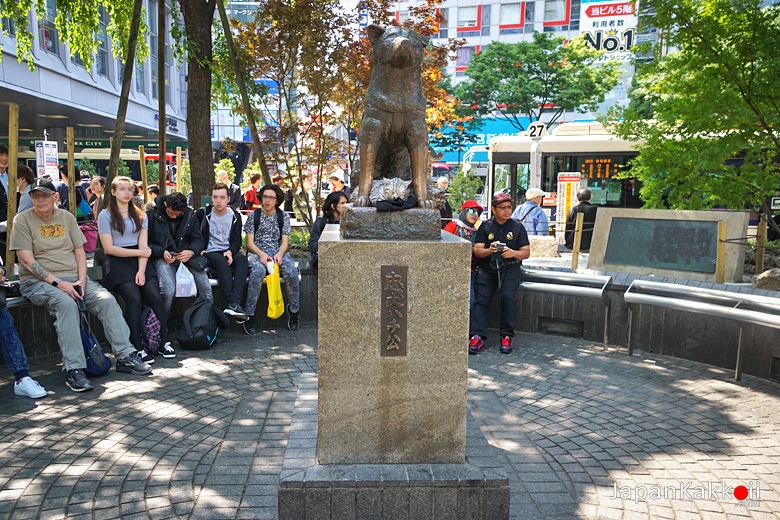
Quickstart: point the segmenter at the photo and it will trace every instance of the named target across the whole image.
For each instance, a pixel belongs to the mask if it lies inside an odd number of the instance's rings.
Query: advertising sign
[[[36,161],[36,176],[41,177],[47,175],[56,181],[60,178],[58,167],[58,144],[54,141],[35,141]]]
[[[572,206],[577,204],[576,196],[580,186],[581,176],[579,172],[561,172],[558,174],[556,219],[559,223],[565,220]],[[559,244],[565,244],[565,224],[560,224],[556,226],[556,239]]]

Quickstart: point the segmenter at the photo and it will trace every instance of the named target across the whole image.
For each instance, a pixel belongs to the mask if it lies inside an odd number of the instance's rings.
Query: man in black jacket
[[[247,280],[248,270],[247,258],[240,252],[242,241],[242,222],[241,217],[237,211],[229,206],[230,195],[228,186],[223,183],[217,183],[212,189],[212,205],[197,210],[196,214],[198,218],[203,239],[206,246],[202,254],[207,260],[209,265],[216,273],[219,284],[228,302],[227,306],[223,312],[236,318],[238,322],[246,321],[247,317],[240,303]]]
[[[242,195],[240,187],[232,182],[227,171],[223,169],[218,169],[216,173],[218,183],[222,183],[227,187],[229,196],[228,206],[237,211],[241,209]]]
[[[194,277],[198,294],[213,304],[213,296],[209,280],[205,271],[206,261],[199,253],[205,249],[206,244],[199,228],[199,224],[194,211],[187,206],[186,197],[181,193],[176,192],[156,199],[157,205],[155,209],[148,212],[149,221],[148,242],[152,251],[151,258],[158,276],[166,310],[169,314],[176,291],[176,272],[180,262],[184,263]]]
[[[585,187],[578,191],[577,196],[579,204],[571,208],[566,220],[565,245],[568,249],[573,249],[575,230],[575,226],[577,214],[584,213],[582,235],[580,245],[580,251],[586,252],[589,251],[592,239],[594,226],[598,207],[590,203],[593,194],[589,188]]]

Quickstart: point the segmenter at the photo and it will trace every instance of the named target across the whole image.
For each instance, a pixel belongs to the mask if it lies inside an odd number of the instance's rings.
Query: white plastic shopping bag
[[[176,273],[176,286],[175,297],[192,297],[197,295],[197,287],[193,275],[183,262],[180,262]]]

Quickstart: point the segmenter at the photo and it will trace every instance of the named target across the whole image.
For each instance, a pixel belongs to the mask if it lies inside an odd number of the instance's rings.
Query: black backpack
[[[217,339],[220,327],[225,328],[230,325],[227,317],[204,298],[197,297],[193,303],[184,313],[182,326],[177,335],[177,339],[181,347],[187,350],[205,350],[211,348]]]

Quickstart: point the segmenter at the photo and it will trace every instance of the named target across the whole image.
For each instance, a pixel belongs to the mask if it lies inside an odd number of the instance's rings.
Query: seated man
[[[242,243],[242,219],[238,212],[229,206],[230,197],[228,185],[219,182],[212,188],[212,201],[213,205],[197,210],[196,214],[200,222],[200,228],[206,247],[201,254],[208,260],[208,265],[216,271],[218,282],[228,302],[224,313],[235,317],[238,322],[246,321],[246,315],[240,303],[246,283],[248,271],[247,259],[240,251]]]
[[[159,279],[166,312],[169,316],[176,290],[176,271],[180,262],[184,263],[194,277],[198,295],[213,303],[212,290],[205,269],[206,263],[200,253],[206,247],[194,212],[187,204],[186,197],[181,193],[175,192],[170,195],[157,197],[155,209],[148,212],[149,220],[148,242],[152,251],[151,258]],[[162,357],[175,358],[175,352],[171,346],[164,346],[161,350]]]
[[[262,203],[261,209],[250,212],[244,228],[247,238],[248,261],[250,270],[250,276],[246,304],[246,313],[249,319],[244,324],[244,331],[249,335],[257,334],[253,319],[257,302],[267,270],[268,263],[273,262],[276,268],[281,268],[281,274],[285,280],[290,301],[287,307],[289,330],[296,331],[299,327],[299,288],[300,280],[295,263],[288,251],[288,246],[291,228],[289,215],[279,209],[284,200],[284,193],[277,185],[266,185],[259,190],[258,195]]]
[[[30,194],[34,207],[15,216],[11,237],[11,249],[16,251],[20,264],[21,293],[34,304],[43,306],[56,318],[54,323],[63,356],[63,366],[66,373],[66,385],[76,392],[92,390],[92,384],[84,372],[86,361],[79,330],[79,311],[75,300],[83,300],[88,311],[99,318],[116,358],[116,371],[143,375],[151,373],[151,367],[140,359],[129,339],[130,332],[118,304],[109,291],[87,277],[87,262],[83,246],[85,239],[73,215],[64,210],[55,208],[59,198],[55,187],[47,178],[39,178],[31,185]]]

